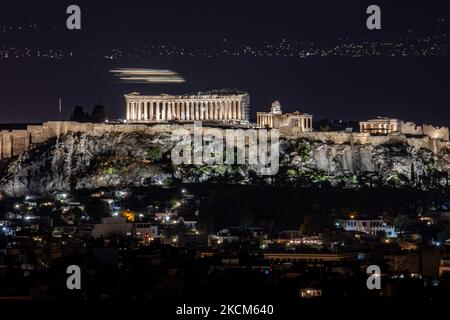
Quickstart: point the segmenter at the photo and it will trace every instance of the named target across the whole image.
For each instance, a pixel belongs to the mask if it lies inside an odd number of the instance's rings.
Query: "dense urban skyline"
[[[1,122],[38,122],[58,118],[58,99],[63,100],[63,117],[67,120],[75,105],[81,105],[88,109],[100,102],[106,105],[111,118],[124,117],[124,94],[134,91],[150,94],[170,93],[174,94],[221,88],[236,88],[248,91],[251,97],[252,118],[256,111],[266,111],[273,100],[279,100],[286,111],[297,110],[314,114],[318,118],[359,120],[384,115],[425,123],[448,125],[450,121],[448,83],[448,20],[445,15],[450,6],[442,0],[426,6],[420,1],[396,3],[395,7],[384,0],[377,3],[382,8],[382,30],[370,31],[365,27],[367,1],[349,1],[337,4],[330,1],[316,3],[283,3],[273,6],[249,3],[229,3],[225,6],[213,6],[205,2],[183,3],[136,2],[119,4],[102,1],[76,3],[82,9],[82,31],[68,31],[65,26],[67,1],[55,4],[46,1],[24,5],[6,4],[0,15],[0,58],[2,107],[0,111]],[[113,68],[137,68],[171,69],[187,80],[181,84],[139,84],[121,83],[108,72]]]

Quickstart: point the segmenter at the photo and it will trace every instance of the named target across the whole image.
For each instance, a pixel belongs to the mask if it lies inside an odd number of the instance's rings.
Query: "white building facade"
[[[369,220],[361,220],[351,219],[349,220],[338,220],[337,226],[345,230],[345,231],[360,232],[376,236],[377,234],[381,233],[385,233],[387,237],[392,238],[398,237],[394,226],[389,225],[381,219]]]

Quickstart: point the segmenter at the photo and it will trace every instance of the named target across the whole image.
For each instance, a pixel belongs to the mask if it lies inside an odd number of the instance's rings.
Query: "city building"
[[[156,212],[154,216],[155,221],[163,223],[171,223],[178,220],[178,214],[175,212]]]
[[[442,255],[440,259],[439,270],[439,276],[441,276],[445,274],[450,274],[450,254],[446,252],[446,253]]]
[[[378,116],[376,119],[372,119],[365,121],[360,121],[360,133],[379,134],[383,134],[398,133],[408,135],[427,136],[431,138],[445,141],[449,141],[449,129],[446,127],[437,127],[430,125],[425,125],[419,126],[412,122],[405,122],[399,119]]]
[[[276,101],[272,103],[271,112],[257,112],[257,127],[262,128],[274,128],[279,129],[284,127],[293,128],[300,128],[302,132],[313,132],[312,123],[313,116],[309,114],[305,113],[301,113],[297,111],[292,113],[287,113],[283,114],[280,103]]]
[[[272,261],[287,262],[295,262],[302,261],[312,265],[317,264],[322,264],[326,262],[343,262],[347,261],[352,262],[356,262],[358,258],[358,253],[352,252],[345,253],[323,252],[304,252],[300,253],[285,251],[287,252],[270,252],[264,253],[264,259]]]
[[[141,222],[131,223],[127,222],[124,217],[107,217],[109,218],[104,218],[101,224],[95,224],[92,233],[92,237],[96,238],[116,236],[124,237],[129,236],[134,237],[138,239],[145,240],[149,240],[154,237],[158,236],[158,230],[157,226],[153,226],[149,223],[145,223]]]
[[[337,221],[336,225],[346,231],[360,232],[376,236],[377,234],[381,233],[385,233],[386,236],[391,238],[398,237],[394,226],[389,225],[381,219],[368,220],[364,219],[363,220],[351,219],[347,220],[343,219]]]
[[[300,297],[303,299],[307,299],[321,297],[322,295],[322,291],[321,289],[311,288],[302,288],[300,291]]]
[[[240,91],[218,90],[206,92],[200,92],[194,95],[170,95],[164,94],[153,96],[141,95],[136,92],[125,95],[126,103],[126,121],[132,123],[154,123],[172,121],[188,122],[197,120],[217,122],[248,122],[250,115],[250,96],[245,92]]]

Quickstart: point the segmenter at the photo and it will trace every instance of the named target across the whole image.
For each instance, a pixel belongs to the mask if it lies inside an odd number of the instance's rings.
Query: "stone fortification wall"
[[[137,124],[103,124],[81,123],[65,121],[62,122],[56,121],[46,122],[41,125],[29,125],[26,130],[4,130],[0,131],[0,159],[8,159],[16,156],[38,144],[42,143],[52,138],[57,138],[62,135],[72,132],[81,132],[92,135],[101,135],[108,132],[140,132],[148,134],[163,133],[169,133],[178,128],[188,129],[191,133],[193,129],[192,124],[159,124],[155,125]],[[419,137],[408,137],[403,134],[393,134],[376,136],[365,133],[325,132],[302,132],[301,128],[280,128],[280,137],[288,139],[297,139],[302,138],[331,143],[336,144],[368,144],[379,145],[391,143],[408,143],[413,146],[430,150],[437,154],[443,149],[450,150],[450,144],[448,141],[448,129],[444,128],[437,128],[430,126],[424,126],[422,129],[430,134]],[[204,130],[209,127],[203,127]]]

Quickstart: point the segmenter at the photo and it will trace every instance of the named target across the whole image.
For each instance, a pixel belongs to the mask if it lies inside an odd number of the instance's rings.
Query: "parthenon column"
[[[232,120],[233,119],[234,121],[235,117],[235,114],[234,101],[230,101],[230,114],[231,112],[230,116]]]
[[[237,117],[238,119],[242,119],[242,114],[239,101],[236,101],[236,107]]]
[[[220,114],[221,112],[221,104],[218,100],[216,103],[217,107],[217,115],[216,120],[219,120],[221,116]]]
[[[166,107],[167,113],[166,120],[172,120],[172,102],[167,102],[167,106]]]
[[[176,103],[176,116],[178,120],[181,120],[181,103],[182,102],[178,101]]]
[[[167,101],[163,101],[162,104],[162,120],[165,121],[167,120],[167,113],[168,105]]]
[[[235,105],[234,101],[230,101],[231,109],[231,117],[232,119],[236,119],[235,106]]]
[[[208,108],[209,114],[208,118],[209,120],[213,120],[214,118],[214,103],[210,101],[209,103],[208,101]]]
[[[177,103],[175,100],[172,104],[172,118],[173,120],[177,119]]]
[[[138,121],[140,120],[140,101],[136,102],[135,120]]]
[[[160,101],[156,101],[155,104],[155,109],[156,121],[159,121],[161,116],[160,115]]]
[[[205,103],[206,102],[202,101],[200,107],[200,118],[201,120],[205,120],[205,114],[206,108]]]
[[[225,107],[223,101],[220,101],[219,104],[219,120],[223,120],[223,116],[225,112],[224,108],[225,110]]]
[[[234,101],[230,101],[230,105],[231,119],[235,119],[235,115],[236,117],[235,112]]]
[[[214,118],[215,120],[219,120],[220,116],[220,104],[217,100],[214,104],[215,104],[215,114]]]
[[[185,113],[184,111],[185,116],[184,116],[186,121],[190,120],[190,109],[189,102],[185,101],[184,103],[184,107]]]
[[[194,104],[194,120],[196,120],[200,119],[198,109],[199,105],[198,107],[198,101],[195,101]]]
[[[241,102],[239,101],[238,100],[237,105],[238,117],[236,117],[240,120],[242,120],[243,119],[243,115],[241,107]]]
[[[185,120],[185,114],[186,110],[185,107],[185,102],[182,101],[180,107],[180,118],[181,120]]]
[[[129,102],[128,105],[128,118],[126,119],[131,120],[132,118],[132,102]]]
[[[187,102],[184,102],[185,115],[185,119],[186,121],[190,120],[190,107],[189,102],[185,101]]]
[[[199,118],[197,119],[202,120],[203,120],[204,116],[204,108],[203,101],[200,101],[198,104],[199,114]]]
[[[195,102],[191,102],[190,105],[190,110],[191,108],[190,113],[190,120],[195,120]]]
[[[138,121],[140,120],[140,101],[137,101],[136,104],[135,116],[135,120]]]
[[[227,120],[229,119],[229,110],[228,101],[224,101],[224,119]]]
[[[225,111],[225,120],[228,120],[229,118],[230,112],[229,103],[228,101],[224,101],[225,109],[224,107]]]
[[[224,112],[224,120],[228,120],[228,114],[229,116],[228,112],[229,114],[228,102],[226,101],[223,102],[224,106],[223,108]]]
[[[209,120],[209,102],[207,101],[205,101],[204,106],[205,107],[204,114],[204,118],[205,120]]]
[[[149,104],[149,120],[152,121],[153,121],[153,102],[151,99],[148,104]]]
[[[202,101],[201,106],[201,120],[206,120],[207,114],[206,115],[207,111],[207,103],[204,101]]]
[[[144,111],[143,109],[144,116],[144,120],[147,121],[148,121],[148,101],[144,101],[143,104]]]
[[[194,120],[199,120],[199,103],[200,102],[196,101],[193,103],[194,107]]]

